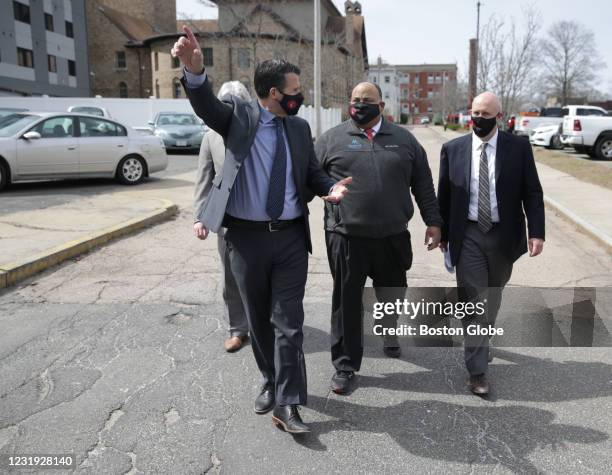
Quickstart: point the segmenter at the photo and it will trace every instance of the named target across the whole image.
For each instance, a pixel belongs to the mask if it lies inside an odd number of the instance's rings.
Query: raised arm
[[[188,98],[196,114],[211,128],[224,137],[227,136],[233,110],[230,104],[220,101],[215,95],[206,76],[201,48],[193,33],[187,26],[183,25],[183,30],[186,36],[182,36],[174,45],[171,51],[171,55],[180,59],[185,68],[197,81],[184,77],[180,79],[185,89]]]

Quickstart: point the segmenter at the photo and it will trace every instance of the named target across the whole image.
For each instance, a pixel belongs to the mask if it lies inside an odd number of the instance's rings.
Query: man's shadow
[[[329,421],[309,423],[313,433],[297,441],[313,450],[326,450],[318,436],[335,431],[347,431],[347,422],[351,430],[377,434],[387,434],[403,449],[419,457],[469,464],[492,465],[500,464],[515,472],[539,472],[527,457],[535,450],[548,447],[555,449],[565,447],[567,443],[600,443],[607,440],[608,436],[602,432],[574,425],[554,423],[555,415],[550,411],[524,406],[503,407],[495,406],[469,406],[432,400],[418,401],[406,401],[392,406],[380,407],[365,406],[332,397],[326,398],[309,395],[309,408],[334,419]]]
[[[609,381],[612,373],[612,365],[603,362],[555,361],[545,358],[539,358],[510,351],[506,349],[494,348],[495,358],[490,366],[490,377],[494,381],[492,399],[518,401],[547,402],[606,397],[612,396],[612,386]],[[360,375],[359,388],[374,387],[391,390],[441,394],[467,393],[466,384],[467,375],[463,359],[463,348],[403,348],[402,360],[427,370],[404,373],[384,373],[378,376]],[[499,364],[503,361],[514,364]]]

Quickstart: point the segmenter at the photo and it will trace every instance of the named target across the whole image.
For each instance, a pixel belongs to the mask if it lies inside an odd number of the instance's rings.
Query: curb
[[[178,213],[178,206],[166,199],[158,199],[163,203],[162,207],[139,217],[131,219],[122,223],[105,229],[95,234],[86,236],[47,250],[24,260],[11,263],[0,266],[0,289],[5,288],[56,265],[68,259],[78,256],[117,238],[131,234],[143,228],[169,219]]]
[[[544,195],[544,201],[546,206],[553,209],[555,211],[563,218],[576,226],[581,231],[608,248],[608,251],[612,251],[612,237],[608,236],[605,232],[588,222],[567,208],[548,196]]]

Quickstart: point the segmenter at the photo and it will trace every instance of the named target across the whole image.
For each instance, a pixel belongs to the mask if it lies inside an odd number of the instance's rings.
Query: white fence
[[[16,97],[0,97],[0,107],[17,107],[35,111],[65,111],[71,106],[80,106],[84,105],[105,107],[113,118],[131,127],[146,127],[148,121],[152,120],[157,113],[165,111],[186,112],[193,112],[188,99],[159,99],[151,98],[147,99],[129,98],[94,98],[84,97],[80,98],[68,97]],[[321,108],[321,131],[325,131],[341,122],[341,109],[327,109]],[[300,109],[299,116],[308,121],[314,133],[314,106],[305,106]]]

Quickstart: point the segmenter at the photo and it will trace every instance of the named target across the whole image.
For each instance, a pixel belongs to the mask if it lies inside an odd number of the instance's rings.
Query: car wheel
[[[133,185],[143,182],[145,175],[145,164],[143,159],[137,156],[127,156],[120,161],[117,170],[117,177],[120,182],[127,185]]]
[[[0,191],[4,190],[8,185],[10,180],[9,179],[9,173],[8,168],[1,160],[0,163]]]
[[[596,154],[596,158],[599,158],[603,160],[612,160],[612,135],[603,135],[598,141],[594,149]]]
[[[550,148],[556,150],[562,150],[564,147],[563,143],[561,142],[561,138],[559,134],[556,134],[551,137],[550,144]]]

